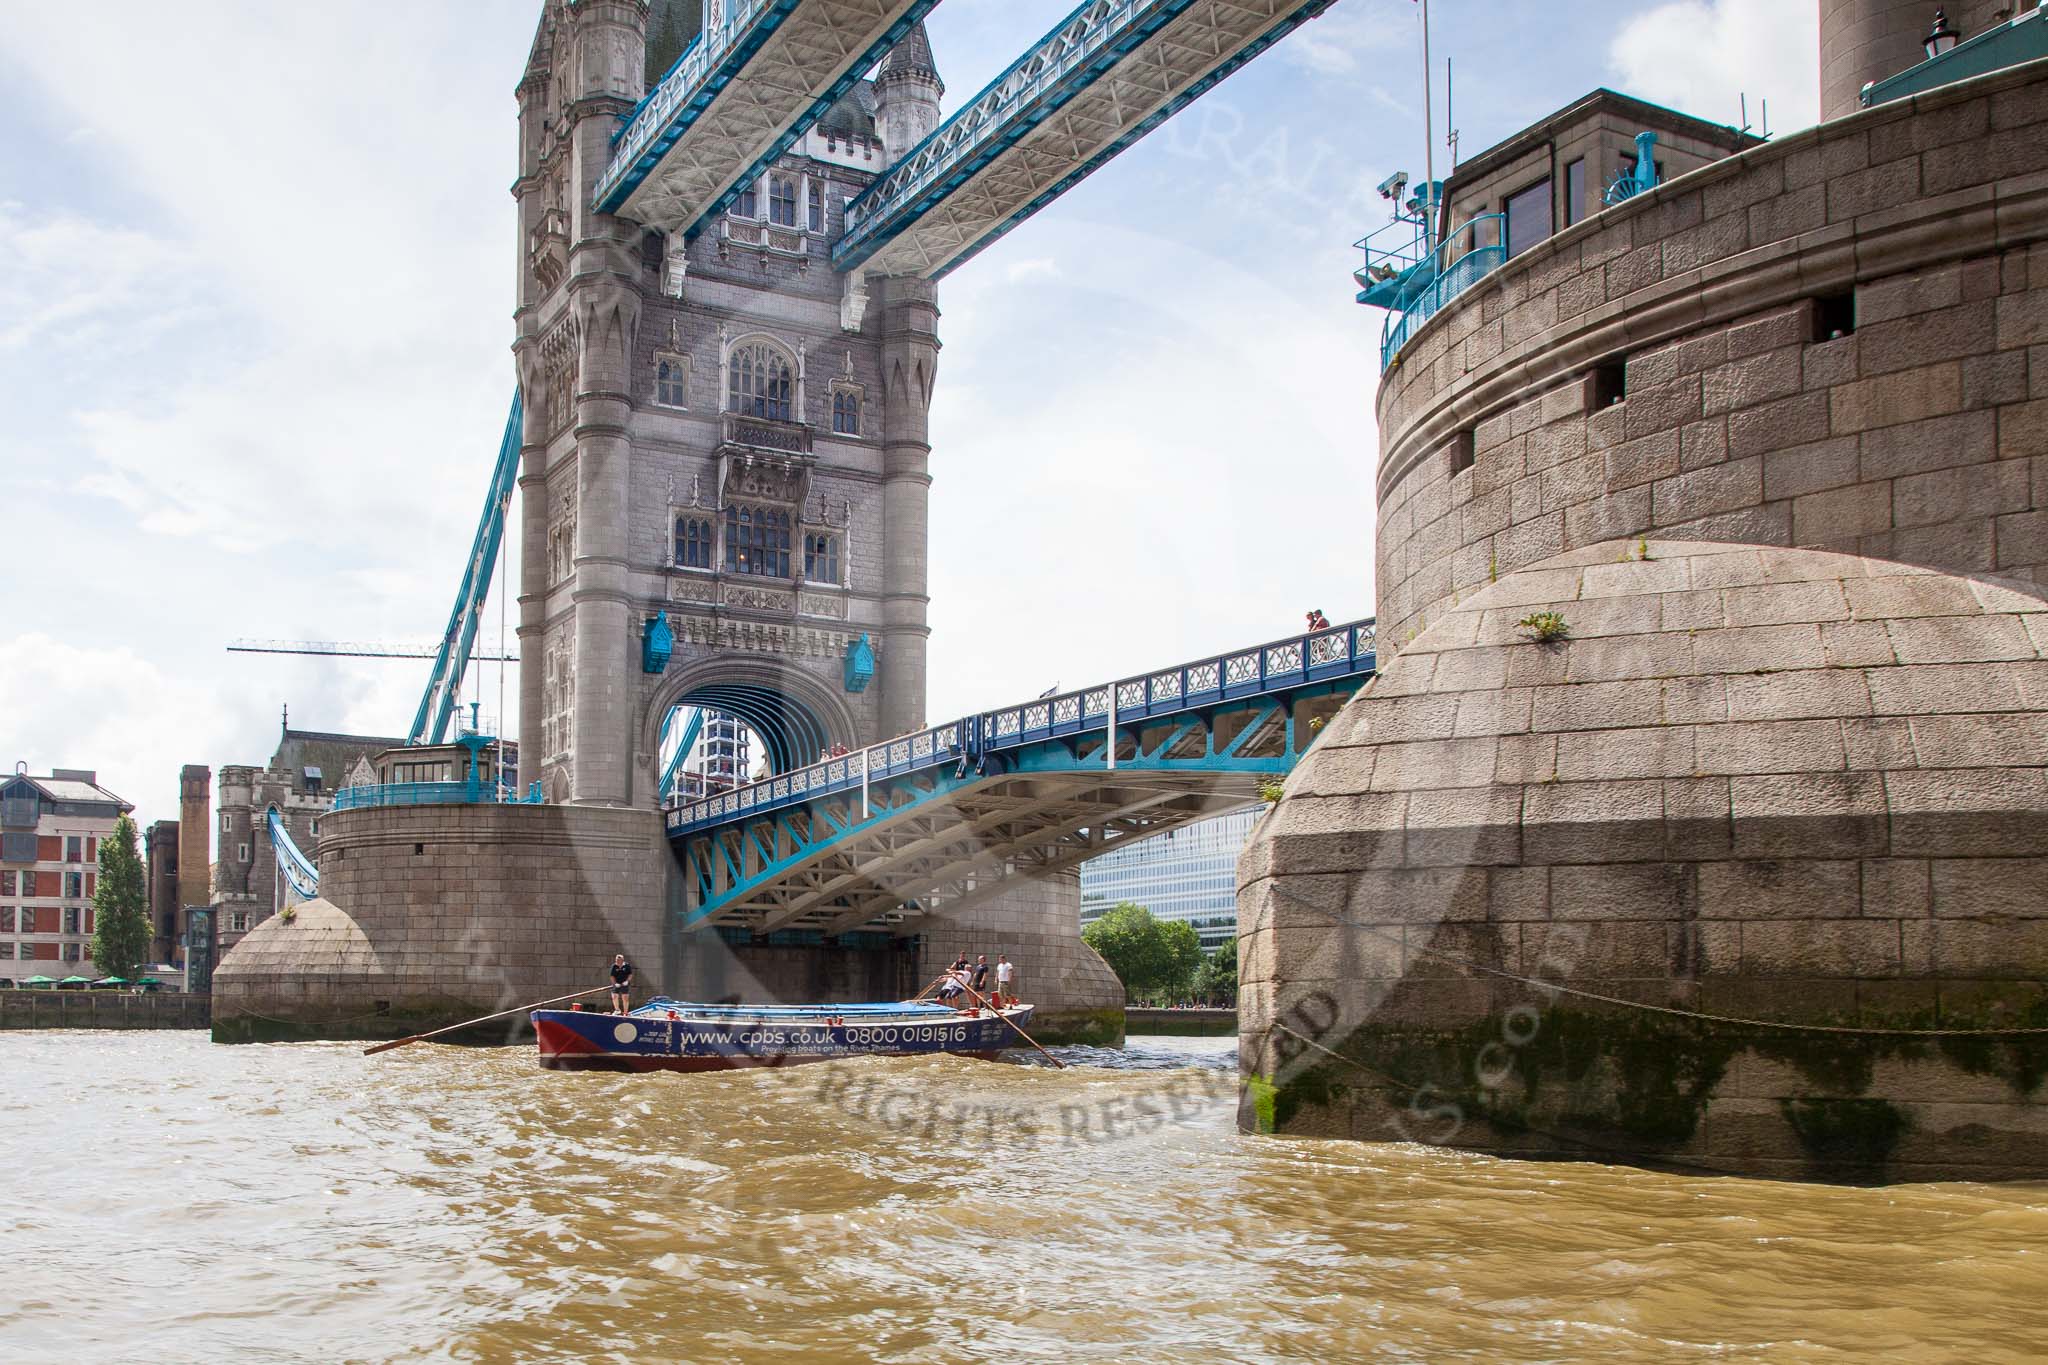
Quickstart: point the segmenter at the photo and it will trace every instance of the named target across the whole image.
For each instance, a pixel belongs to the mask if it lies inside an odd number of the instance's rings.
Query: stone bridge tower
[[[922,280],[881,280],[874,305],[831,270],[829,251],[849,201],[904,148],[885,146],[883,130],[930,128],[941,88],[921,28],[897,47],[874,85],[863,82],[690,240],[589,207],[619,121],[702,26],[699,0],[549,0],[519,87],[517,367],[526,409],[521,479],[520,734],[549,801],[614,806],[656,805],[661,722],[675,705],[710,706],[751,726],[776,770],[811,761],[828,744],[856,745],[914,729],[925,721],[928,411],[938,347],[933,287]]]

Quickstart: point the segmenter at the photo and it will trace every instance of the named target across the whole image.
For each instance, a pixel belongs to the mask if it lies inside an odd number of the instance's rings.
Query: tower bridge
[[[584,955],[626,946],[674,993],[881,992],[969,941],[1006,944],[1050,1012],[1120,1010],[1121,986],[1079,939],[1077,863],[1102,848],[1252,802],[1373,667],[1369,622],[935,726],[926,717],[930,417],[940,348],[936,281],[1328,5],[1332,0],[1085,0],[948,121],[940,121],[943,84],[922,21],[938,0],[544,0],[518,96],[516,395],[486,506],[412,740],[439,740],[466,667],[517,476],[521,779],[539,783],[535,802],[463,808],[360,803],[325,822],[315,905],[291,940],[254,934],[220,978],[248,1020],[301,1018],[313,996],[390,1004],[394,1027],[496,1000],[573,990]],[[761,741],[767,780],[671,810],[689,741],[706,711],[740,721]]]

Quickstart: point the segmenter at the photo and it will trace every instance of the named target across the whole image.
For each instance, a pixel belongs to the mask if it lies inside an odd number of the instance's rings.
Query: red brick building
[[[99,786],[91,770],[54,769],[48,776],[32,776],[21,767],[0,785],[0,980],[17,981],[34,975],[94,977],[98,974],[89,955],[94,926],[91,899],[96,889],[99,840],[110,835],[119,816],[132,810],[131,804]]]

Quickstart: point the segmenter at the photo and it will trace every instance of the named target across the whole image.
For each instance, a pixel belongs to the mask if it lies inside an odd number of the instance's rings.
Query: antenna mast
[[[1423,196],[1425,202],[1424,245],[1426,250],[1433,249],[1435,244],[1436,204],[1437,189],[1433,173],[1433,102],[1430,83],[1429,21],[1428,0],[1421,0],[1422,48],[1424,75],[1425,132],[1425,184]]]

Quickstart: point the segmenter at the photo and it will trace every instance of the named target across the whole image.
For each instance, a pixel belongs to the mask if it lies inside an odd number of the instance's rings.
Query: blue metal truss
[[[302,901],[318,896],[319,874],[316,864],[295,844],[277,807],[273,804],[267,811],[268,827],[279,872]]]
[[[803,0],[736,0],[718,34],[700,34],[658,85],[633,110],[614,138],[612,158],[594,189],[593,204],[600,212],[617,213],[732,81],[742,78],[747,66],[770,36],[789,18]],[[935,7],[939,0],[915,0],[894,23],[821,94],[804,107],[764,154],[743,171],[720,196],[693,221],[682,226],[686,236],[695,237],[703,223],[729,207],[739,194],[813,127],[883,56]]]
[[[1255,799],[1259,781],[1288,773],[1314,736],[1297,731],[1299,705],[1324,698],[1329,711],[1374,673],[1375,625],[1368,619],[1086,689],[975,715],[680,807],[667,817],[670,837],[684,870],[687,904],[679,929],[748,919],[769,933],[807,918],[836,933],[861,927],[880,900],[906,901],[959,878],[976,862],[1009,864],[1020,850],[1069,857],[1084,830],[1100,835],[1118,820],[1117,837],[1136,837]]]
[[[994,162],[1032,130],[1111,71],[1199,0],[1086,0],[1007,69],[849,204],[846,231],[833,247],[833,268],[843,273],[859,267]],[[1252,41],[949,258],[930,278],[942,278],[1080,182],[1301,24],[1325,11],[1335,0],[1305,0]]]
[[[502,538],[507,509],[516,482],[523,429],[521,395],[515,390],[482,516],[470,550],[451,616],[442,636],[427,685],[407,737],[408,744],[437,744],[444,741],[462,678],[467,671],[481,614],[489,589]]]
[[[691,708],[690,717],[670,759],[665,766],[657,791],[659,800],[665,802],[673,792],[676,780],[701,733],[706,712],[703,708]],[[670,708],[663,720],[661,731],[661,744],[666,745],[675,717],[683,708]]]

